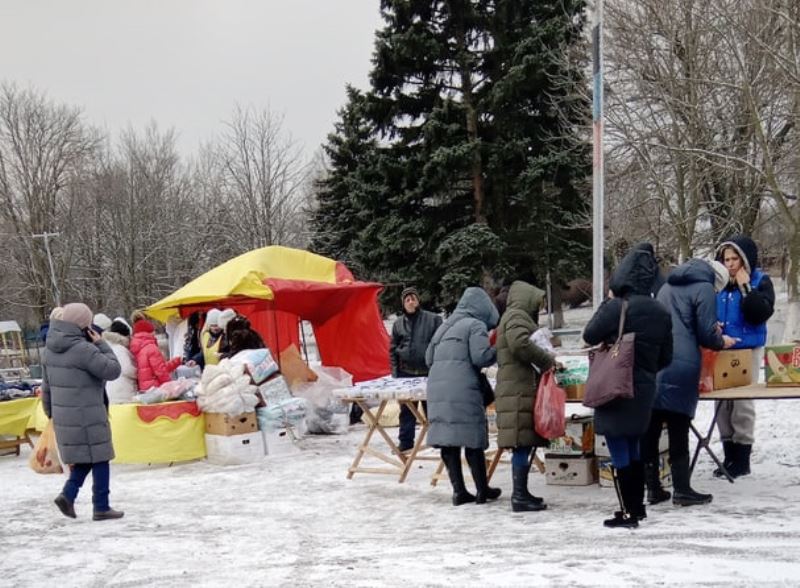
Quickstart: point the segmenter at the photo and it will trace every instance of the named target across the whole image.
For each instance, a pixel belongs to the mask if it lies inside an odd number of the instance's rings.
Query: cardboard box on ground
[[[593,420],[593,416],[581,416],[573,415],[566,420],[564,436],[551,440],[547,455],[554,454],[565,456],[590,456],[594,454],[595,448],[595,438]]]
[[[205,432],[210,435],[219,436],[226,436],[239,435],[257,432],[258,428],[255,411],[246,413],[234,416],[220,413],[205,413]]]
[[[765,347],[765,379],[768,387],[777,387],[796,386],[800,385],[800,341],[779,345]]]
[[[233,435],[205,435],[207,462],[219,465],[237,465],[257,462],[264,458],[266,453],[264,437],[260,431],[250,433]]]
[[[584,486],[594,484],[597,478],[597,471],[595,457],[583,457],[579,455],[565,455],[545,454],[545,469],[546,485]]]
[[[595,435],[595,455],[599,457],[610,457],[610,452],[609,452],[605,437],[602,435]],[[665,426],[662,430],[659,440],[659,454],[668,450],[669,446],[668,433]]]
[[[600,487],[613,487],[612,464],[610,457],[598,458],[598,479]],[[662,485],[669,488],[672,484],[671,477],[671,471],[668,451],[664,451],[659,454],[659,473]]]

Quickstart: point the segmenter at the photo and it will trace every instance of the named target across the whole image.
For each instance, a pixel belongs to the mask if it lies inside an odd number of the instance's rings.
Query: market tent
[[[299,320],[308,320],[312,325],[323,365],[341,366],[352,374],[355,382],[386,375],[390,372],[388,354],[389,340],[378,309],[377,297],[382,288],[381,284],[356,281],[344,264],[306,251],[278,246],[271,246],[248,252],[230,260],[202,275],[165,298],[144,310],[148,315],[162,322],[178,316],[185,318],[195,311],[229,307],[248,317],[254,329],[260,333],[269,347],[276,355],[292,344],[300,346]]]

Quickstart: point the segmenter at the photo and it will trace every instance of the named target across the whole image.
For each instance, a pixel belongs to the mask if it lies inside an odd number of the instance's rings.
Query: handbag
[[[495,401],[494,391],[486,375],[481,370],[476,370],[478,381],[484,407],[487,407]]]
[[[630,399],[634,397],[633,381],[634,351],[635,333],[623,333],[628,304],[628,300],[623,300],[619,323],[618,336],[615,342],[611,345],[603,344],[598,348],[589,352],[590,367],[585,389],[583,405],[592,408],[600,407],[619,398]]]

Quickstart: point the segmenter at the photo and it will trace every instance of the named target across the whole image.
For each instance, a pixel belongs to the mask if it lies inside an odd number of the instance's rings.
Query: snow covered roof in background
[[[0,333],[13,332],[22,332],[22,329],[16,321],[10,320],[12,321],[0,321]]]

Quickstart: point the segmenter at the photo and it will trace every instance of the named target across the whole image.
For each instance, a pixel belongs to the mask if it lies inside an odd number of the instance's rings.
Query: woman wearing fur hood
[[[110,327],[102,333],[102,338],[106,341],[116,357],[121,367],[121,374],[117,379],[107,382],[106,391],[111,404],[131,403],[137,391],[137,370],[134,358],[129,349],[131,331],[124,319],[118,317],[112,321]]]

